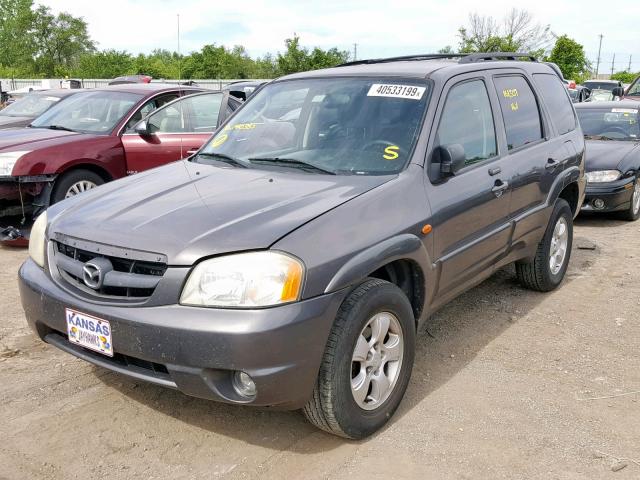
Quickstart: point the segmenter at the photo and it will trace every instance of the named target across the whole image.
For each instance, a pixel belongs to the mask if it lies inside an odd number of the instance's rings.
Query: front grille
[[[166,263],[149,261],[102,254],[83,249],[57,241],[52,241],[53,245],[55,263],[62,278],[71,285],[93,295],[115,298],[124,298],[140,300],[150,297],[153,293],[159,280],[164,274],[167,268]],[[84,264],[97,258],[103,258],[108,260],[116,274],[112,274],[97,288],[90,288],[85,284],[82,271]]]

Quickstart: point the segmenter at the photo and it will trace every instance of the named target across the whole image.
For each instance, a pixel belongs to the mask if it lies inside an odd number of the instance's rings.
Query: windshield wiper
[[[217,159],[217,160],[243,168],[248,168],[248,165],[236,158],[222,153],[201,152],[196,155],[196,157],[201,157]]]
[[[45,128],[53,130],[58,130],[62,131],[75,132],[75,130],[59,125],[47,125],[49,126],[39,127],[41,128]]]
[[[323,173],[332,175],[336,175],[336,172],[318,166],[310,163],[295,159],[291,158],[273,157],[262,157],[260,158],[249,158],[249,161],[253,163],[262,163],[279,165],[296,168],[312,170]]]

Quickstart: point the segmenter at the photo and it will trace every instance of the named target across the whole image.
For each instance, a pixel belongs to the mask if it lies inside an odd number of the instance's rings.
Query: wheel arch
[[[341,267],[332,278],[324,291],[327,293],[358,284],[365,279],[371,277],[388,281],[395,284],[405,292],[412,306],[415,319],[418,323],[426,310],[427,300],[429,293],[427,289],[429,272],[433,269],[428,253],[422,242],[417,236],[410,234],[402,234],[388,239],[368,248],[354,256]]]

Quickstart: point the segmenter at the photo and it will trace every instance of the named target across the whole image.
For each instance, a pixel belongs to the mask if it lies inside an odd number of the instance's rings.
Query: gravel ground
[[[301,414],[218,404],[131,380],[90,365],[39,341],[27,328],[19,300],[15,274],[27,251],[0,248],[0,289],[3,293],[0,331],[0,473],[1,479],[153,479],[270,478],[339,479],[425,478],[444,479],[640,479],[640,267],[640,224],[597,218],[578,219],[571,265],[563,287],[547,295],[522,290],[516,283],[512,269],[502,270],[437,313],[418,338],[416,362],[407,394],[394,418],[384,430],[364,442],[347,441],[322,433],[307,424]]]

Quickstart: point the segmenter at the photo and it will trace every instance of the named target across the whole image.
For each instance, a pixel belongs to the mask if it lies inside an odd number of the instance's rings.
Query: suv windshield
[[[396,173],[401,170],[407,161],[418,136],[430,89],[429,83],[412,79],[333,78],[283,81],[268,85],[258,92],[204,148],[194,160],[198,162],[224,161],[237,165],[247,166],[266,165],[282,168],[294,168],[316,174],[353,174],[368,175]]]
[[[21,117],[35,117],[40,115],[61,99],[55,96],[39,95],[33,94],[25,97],[17,101],[0,111],[0,116]]]
[[[617,82],[608,82],[590,81],[586,81],[582,84],[586,87],[592,90],[605,90],[612,91],[615,87],[619,86]]]
[[[583,109],[576,109],[583,132],[586,138],[620,140],[638,140],[640,137],[640,128],[638,122],[638,110],[631,108],[611,108]]]
[[[640,77],[638,77],[631,86],[626,94],[628,96],[640,96]]]
[[[138,94],[108,91],[94,91],[75,94],[69,99],[53,107],[34,121],[31,126],[38,128],[47,128],[76,131],[86,133],[110,133],[119,122],[143,96]]]

